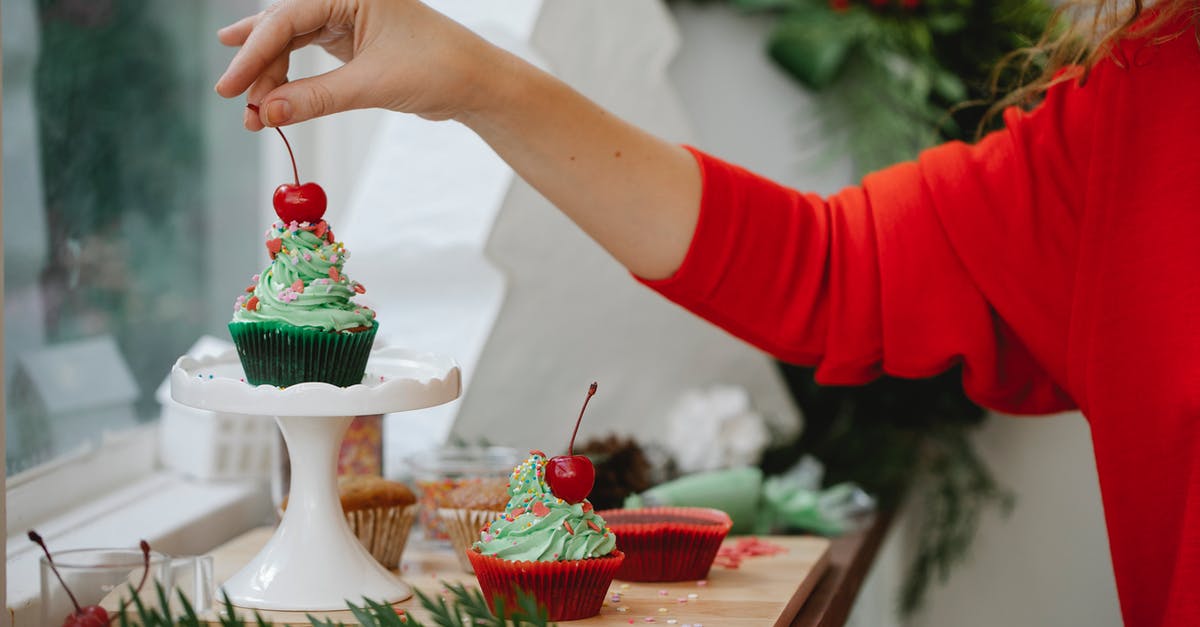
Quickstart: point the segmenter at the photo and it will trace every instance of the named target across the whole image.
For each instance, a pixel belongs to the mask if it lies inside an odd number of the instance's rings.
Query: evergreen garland
[[[732,5],[748,12],[774,14],[778,20],[766,43],[767,53],[776,64],[813,93],[824,122],[841,140],[860,175],[914,157],[920,149],[946,140],[973,140],[988,103],[992,100],[992,71],[1007,54],[1035,44],[1046,26],[1053,10],[1045,0],[870,0],[728,0]],[[1012,69],[1000,75],[999,85],[1011,85],[1019,78]]]
[[[429,612],[434,625],[441,627],[461,627],[466,624],[486,627],[551,627],[546,610],[533,596],[518,589],[516,596],[518,608],[507,609],[500,598],[495,599],[497,611],[494,615],[480,591],[460,584],[444,584],[452,599],[448,603],[445,598],[427,596],[419,590],[414,591],[423,608]],[[192,605],[180,590],[177,596],[183,613],[175,618],[161,608],[169,608],[168,595],[161,584],[156,584],[157,607],[148,607],[135,592],[132,596],[134,613],[120,612],[115,616],[119,627],[199,627],[203,624]],[[424,627],[424,623],[411,616],[404,610],[382,602],[364,599],[361,606],[347,601],[347,608],[362,627]],[[222,611],[218,612],[217,620],[222,627],[271,626],[256,610],[249,621],[239,614],[228,597],[224,595]],[[312,627],[347,627],[344,623],[318,618],[308,613],[307,617]]]

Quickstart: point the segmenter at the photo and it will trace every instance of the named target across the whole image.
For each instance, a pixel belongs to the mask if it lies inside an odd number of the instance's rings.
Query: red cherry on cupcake
[[[284,183],[277,187],[273,195],[273,205],[278,216],[286,223],[296,222],[301,223],[306,222],[315,224],[322,219],[327,206],[327,198],[323,188],[313,182],[300,184],[294,154],[286,137],[277,126],[275,129],[283,140],[288,151],[293,167],[294,183]],[[248,109],[258,113],[259,107],[253,104],[247,104]]]
[[[289,183],[281,184],[275,191],[273,195],[273,205],[277,214],[285,222],[314,223],[320,220],[324,214],[327,204],[327,200],[324,190],[317,184],[312,182],[301,184],[293,184]]]
[[[554,495],[569,503],[574,504],[581,502],[589,495],[594,485],[595,471],[593,464],[586,456],[573,454],[573,445],[585,410],[592,396],[596,393],[597,383],[593,382],[590,386],[569,444],[568,455],[551,457],[546,464],[546,482]]]

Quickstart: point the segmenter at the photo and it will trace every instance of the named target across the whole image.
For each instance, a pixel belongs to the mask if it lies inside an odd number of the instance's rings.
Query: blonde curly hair
[[[991,89],[994,100],[980,128],[1008,106],[1030,106],[1046,90],[1059,83],[1076,80],[1084,83],[1097,60],[1111,56],[1118,65],[1125,63],[1118,53],[1118,43],[1124,39],[1144,33],[1153,33],[1151,41],[1158,44],[1184,35],[1190,30],[1200,46],[1200,31],[1196,27],[1200,13],[1200,0],[1072,0],[1064,3],[1056,10],[1040,40],[1035,45],[1013,52],[1002,59],[992,74]],[[1007,69],[1017,69],[1015,88],[1000,84],[1002,72]],[[1185,14],[1191,27],[1169,28],[1164,27]]]

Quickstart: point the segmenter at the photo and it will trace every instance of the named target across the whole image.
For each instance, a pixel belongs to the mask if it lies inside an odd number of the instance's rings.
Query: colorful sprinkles
[[[248,296],[239,296],[235,302],[234,311],[263,312],[264,308],[287,307],[299,305],[324,309],[331,308],[353,313],[359,319],[375,320],[377,314],[369,307],[355,306],[349,298],[366,293],[365,286],[344,276],[340,267],[350,256],[343,243],[335,241],[332,231],[322,219],[314,225],[306,222],[275,223],[266,233],[266,248],[273,265],[264,277],[255,273],[245,291]],[[311,285],[325,286],[323,290],[308,290]]]
[[[569,504],[554,495],[544,481],[547,458],[545,453],[536,449],[530,451],[530,455],[513,469],[509,475],[507,488],[508,500],[501,515],[485,525],[475,546],[477,550],[484,549],[483,545],[500,541],[502,546],[493,545],[497,551],[506,551],[508,546],[527,546],[515,538],[530,538],[532,534],[548,534],[555,539],[549,546],[568,547],[570,552],[552,552],[548,550],[540,554],[540,559],[560,560],[581,550],[590,553],[603,546],[612,546],[614,539],[613,534],[585,501],[581,504]]]
[[[753,557],[776,555],[788,551],[785,547],[753,537],[740,538],[734,545],[725,545],[720,548],[713,564],[729,569],[738,569],[743,559]]]
[[[609,588],[608,602],[604,603],[603,607],[609,607],[618,614],[629,614],[636,611],[643,612],[653,612],[648,615],[643,615],[637,619],[628,619],[634,622],[663,622],[673,625],[681,624],[680,618],[674,612],[683,612],[687,609],[676,606],[674,611],[669,607],[657,604],[649,605],[657,598],[660,604],[677,595],[672,588],[660,588],[654,589],[647,586],[633,586],[627,583],[622,583]],[[699,600],[699,593],[689,593],[685,596],[676,596],[676,604],[685,605]],[[633,599],[625,599],[625,592],[632,589],[644,595],[658,593],[648,598],[643,596]],[[703,627],[703,623],[681,623],[685,627]],[[697,585],[707,585],[707,580],[696,581]],[[638,607],[642,603],[647,604]]]

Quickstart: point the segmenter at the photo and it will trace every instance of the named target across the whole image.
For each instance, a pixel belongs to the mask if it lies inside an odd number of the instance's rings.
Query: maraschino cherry
[[[300,183],[294,154],[286,137],[278,127],[274,128],[283,140],[288,151],[293,167],[294,183],[284,183],[277,187],[273,195],[273,205],[278,216],[286,223],[297,222],[314,224],[321,220],[327,206],[327,198],[323,189],[314,182]],[[249,110],[259,113],[259,107],[253,104],[247,104]]]
[[[573,445],[585,410],[592,396],[596,393],[597,383],[593,382],[590,386],[569,444],[567,456],[556,456],[549,459],[546,464],[546,482],[554,495],[569,503],[574,504],[581,502],[589,495],[594,485],[595,471],[593,464],[586,456],[573,454]]]
[[[75,608],[74,612],[65,618],[62,627],[108,627],[112,620],[106,610],[98,605],[80,606],[76,598],[63,579],[42,537],[37,532],[30,530],[28,534],[29,539],[41,547],[53,572],[66,592]],[[143,555],[143,572],[137,587],[133,592],[134,597],[139,594],[147,579],[149,573],[150,559],[150,547],[146,541],[142,540],[139,545]],[[117,613],[121,614],[132,600],[127,598],[122,604]]]

